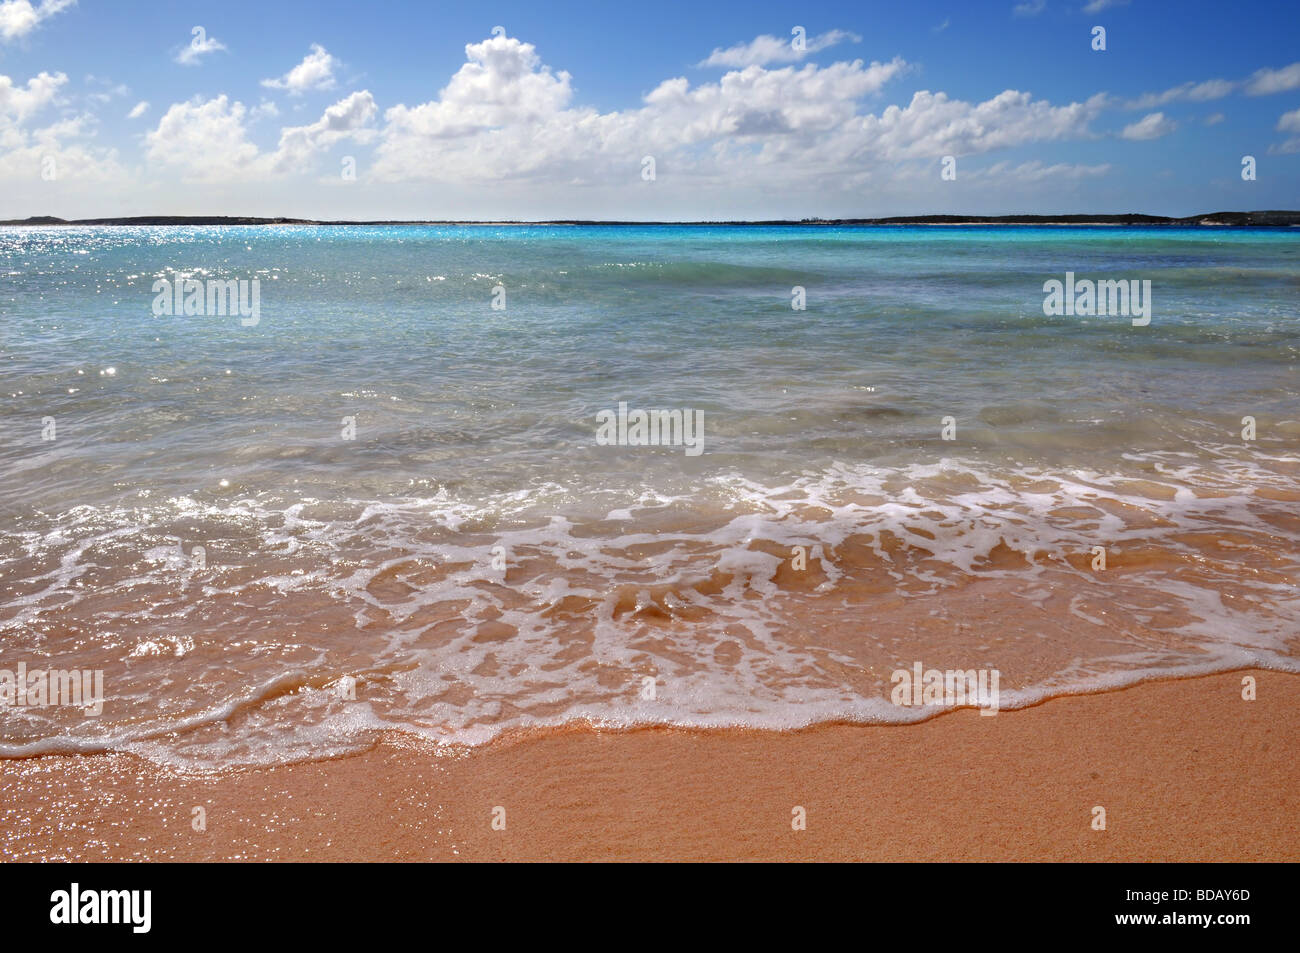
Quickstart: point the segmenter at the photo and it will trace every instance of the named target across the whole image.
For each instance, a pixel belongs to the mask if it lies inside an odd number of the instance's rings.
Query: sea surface
[[[998,670],[1003,708],[1160,677],[1254,666],[1300,672],[1300,234],[1298,229],[975,227],[314,227],[0,228],[0,668],[102,670],[106,702],[98,717],[71,706],[0,706],[0,756],[121,749],[196,770],[327,757],[364,747],[393,729],[457,747],[572,722],[790,728],[823,721],[908,722],[935,712],[891,702],[892,672],[913,667]],[[1151,281],[1151,318],[1044,315],[1045,281],[1083,278]],[[258,281],[257,323],[230,314],[155,314],[155,281]],[[601,420],[621,404],[702,419],[701,451],[598,440]]]

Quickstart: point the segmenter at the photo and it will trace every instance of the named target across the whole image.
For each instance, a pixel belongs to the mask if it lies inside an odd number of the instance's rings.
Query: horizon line
[[[286,217],[179,215],[148,215],[74,219],[65,219],[55,216],[30,216],[25,219],[0,220],[1,227],[55,226],[158,226],[181,225],[212,226],[280,225],[339,226],[413,226],[430,225],[483,226],[796,226],[981,225],[985,224],[1032,225],[1154,225],[1229,227],[1300,227],[1300,210],[1211,211],[1188,216],[1165,216],[1142,213],[1081,213],[974,215],[947,213],[878,217],[778,219],[657,220],[546,219],[530,220],[379,219],[327,220]]]

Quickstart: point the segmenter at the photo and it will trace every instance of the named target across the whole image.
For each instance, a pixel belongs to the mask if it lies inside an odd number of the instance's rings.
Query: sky
[[[1300,208],[1300,7],[1298,0],[896,0],[513,2],[74,0],[0,0],[0,218],[215,214],[340,219],[536,220],[553,219],[686,220],[865,217],[933,213],[1142,213],[1180,215],[1223,210]],[[1246,156],[1253,157],[1254,179],[1242,177]]]

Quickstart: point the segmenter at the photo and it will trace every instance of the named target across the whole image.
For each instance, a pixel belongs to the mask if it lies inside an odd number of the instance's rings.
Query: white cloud
[[[903,160],[986,152],[1027,143],[1089,136],[1088,124],[1104,106],[1104,96],[1059,107],[1012,89],[979,104],[951,99],[943,93],[917,92],[906,106],[890,106],[876,114],[860,111],[859,103],[908,69],[901,57],[886,63],[839,62],[823,67],[811,63],[772,70],[756,64],[725,73],[719,80],[693,86],[683,77],[666,80],[644,97],[642,107],[607,113],[573,105],[570,75],[545,67],[533,46],[503,35],[466,47],[467,62],[434,100],[415,106],[398,105],[387,110],[371,175],[382,181],[504,182],[602,184],[625,181],[646,154],[655,156],[661,175],[668,169],[678,178],[738,187],[760,184],[817,188],[830,176],[846,189],[871,177],[871,167]]]
[[[7,41],[24,36],[36,28],[46,19],[74,5],[77,0],[43,0],[36,6],[29,0],[3,0],[0,4],[0,40]]]
[[[1187,82],[1160,92],[1148,92],[1125,103],[1125,107],[1131,109],[1150,109],[1174,102],[1206,102],[1220,99],[1237,92],[1243,91],[1250,95],[1266,95],[1300,88],[1300,61],[1278,70],[1266,68],[1258,70],[1248,79],[1237,81],[1221,79],[1213,79],[1200,82]]]
[[[1248,82],[1246,91],[1251,95],[1265,95],[1289,91],[1300,87],[1300,61],[1280,69],[1276,70],[1266,68],[1256,71]]]
[[[110,102],[115,98],[125,97],[130,94],[130,89],[124,84],[113,85],[109,80],[97,80],[92,76],[87,76],[87,84],[98,84],[103,87],[100,91],[86,94],[87,100],[99,104],[104,104]]]
[[[1121,134],[1121,138],[1137,141],[1153,140],[1172,133],[1177,127],[1177,123],[1166,118],[1162,112],[1156,112],[1147,115],[1140,120],[1125,127]]]
[[[1091,0],[1083,9],[1083,13],[1096,13],[1118,6],[1126,5],[1130,0]]]
[[[8,123],[19,124],[49,104],[67,82],[67,76],[61,72],[52,74],[43,72],[28,80],[25,86],[16,86],[9,76],[0,75],[0,129]]]
[[[258,149],[247,137],[244,125],[246,110],[242,103],[232,102],[224,94],[206,101],[198,97],[188,102],[173,104],[161,118],[157,127],[146,135],[145,146],[146,156],[151,162],[181,170],[190,179],[198,181],[221,181],[257,171]]]
[[[855,100],[878,89],[906,66],[900,59],[888,64],[837,63],[823,69],[811,64],[771,71],[755,65],[725,74],[718,82],[691,87],[684,77],[665,81],[645,97],[643,108],[605,114],[586,108],[570,108],[572,93],[569,73],[552,71],[542,64],[533,46],[505,36],[466,46],[467,61],[435,100],[413,107],[399,105],[387,111],[374,174],[388,180],[543,178],[565,182],[586,181],[615,175],[648,152],[684,152],[732,139],[752,144],[792,134],[803,136],[802,144],[809,145],[855,115]]]
[[[1205,121],[1205,125],[1209,126],[1213,126],[1223,122],[1226,118],[1224,113],[1220,112],[1217,112],[1206,117]]]
[[[320,120],[308,126],[285,128],[282,132],[278,148],[272,160],[272,167],[276,172],[302,171],[314,154],[344,139],[351,139],[363,143],[370,140],[375,133],[372,124],[379,110],[370,91],[355,92],[326,109]]]
[[[1300,152],[1300,108],[1281,115],[1276,127],[1278,131],[1293,133],[1293,135],[1280,145],[1271,146],[1268,151],[1272,154],[1292,154]]]
[[[726,137],[774,136],[789,133],[808,135],[830,132],[856,116],[856,101],[879,90],[907,67],[904,61],[897,59],[888,63],[873,63],[864,68],[861,60],[835,63],[823,68],[812,64],[773,70],[752,66],[725,74],[719,82],[701,84],[692,89],[683,77],[666,81],[645,97],[646,108],[634,113],[616,114],[635,119],[648,139],[686,144]]]
[[[931,196],[932,163],[942,155],[975,156],[1037,143],[1095,138],[1091,124],[1110,103],[1104,93],[1082,102],[1054,103],[1011,88],[982,101],[957,100],[940,91],[920,90],[892,105],[873,105],[874,98],[911,68],[901,57],[885,62],[848,61],[771,66],[752,64],[695,84],[683,76],[666,79],[629,108],[604,112],[578,103],[570,74],[545,64],[533,44],[498,35],[465,47],[466,61],[428,101],[394,105],[382,113],[370,91],[353,92],[322,111],[317,121],[265,130],[277,113],[273,104],[247,105],[228,95],[198,97],[166,106],[144,138],[145,182],[185,181],[227,186],[309,176],[326,151],[345,141],[376,144],[366,177],[395,189],[419,182],[409,196],[437,195],[444,184],[453,203],[465,196],[546,196],[581,187],[588,203],[604,191],[638,187],[643,156],[653,155],[658,167],[658,196],[748,197],[819,203],[834,195],[908,194],[923,202]],[[1014,197],[1018,188],[1076,185],[1106,174],[1110,167],[1004,160],[970,175],[988,186],[988,193]],[[0,77],[0,131],[6,115],[25,117],[54,102],[66,77],[41,73],[20,87]],[[1174,124],[1155,112],[1124,131],[1129,138],[1164,135]],[[92,126],[66,126],[47,135],[68,142]],[[133,119],[153,112],[143,101],[129,112]],[[36,132],[24,133],[23,148],[35,148]],[[106,169],[114,157],[89,155]],[[290,89],[292,70],[277,82]],[[302,88],[323,80],[320,72]]]
[[[0,151],[0,181],[27,183],[34,185],[59,183],[74,186],[112,181],[127,182],[127,175],[114,149],[94,148],[84,143],[64,141],[73,138],[88,136],[86,117],[78,117],[24,134],[17,142],[7,135],[3,136],[6,148]],[[44,179],[47,162],[53,175],[48,181]]]
[[[1136,99],[1130,101],[1125,105],[1131,109],[1148,109],[1179,101],[1204,102],[1224,98],[1236,90],[1240,84],[1234,81],[1218,79],[1199,82],[1187,82],[1159,93],[1146,93]]]
[[[62,182],[97,182],[123,175],[115,150],[97,148],[75,140],[93,138],[95,119],[87,114],[66,116],[44,127],[32,128],[29,124],[44,109],[57,101],[60,91],[67,83],[66,74],[42,72],[21,85],[15,84],[9,76],[0,75],[0,180],[19,183]]]
[[[1013,166],[1010,162],[1004,161],[996,163],[988,168],[974,171],[967,176],[972,179],[1009,179],[1017,182],[1032,183],[1054,180],[1078,180],[1084,178],[1103,176],[1111,170],[1111,164],[1089,165],[1061,163],[1047,165],[1038,160],[1034,160]]]
[[[1101,111],[1103,99],[1096,96],[1084,103],[1054,106],[1043,100],[1034,100],[1028,92],[1007,90],[989,100],[976,104],[951,99],[944,93],[917,92],[908,107],[889,106],[879,117],[865,116],[860,119],[863,135],[871,151],[887,159],[950,154],[954,155],[982,153],[1036,141],[1048,141],[1087,136],[1087,123]]]
[[[141,118],[149,108],[150,104],[146,101],[140,101],[131,109],[126,118],[131,119]]]
[[[312,44],[308,55],[298,64],[278,79],[263,79],[260,84],[266,87],[286,90],[295,95],[314,89],[322,90],[331,88],[335,85],[334,70],[339,62],[319,44]]]
[[[1013,6],[1013,15],[1022,17],[1031,16],[1035,16],[1043,12],[1046,6],[1046,0],[1026,0]]]
[[[466,45],[467,63],[460,68],[436,100],[411,108],[401,105],[387,111],[386,120],[396,135],[438,141],[486,132],[492,129],[551,118],[565,109],[572,94],[569,73],[561,71],[555,74],[542,64],[533,46],[507,37],[495,37],[480,43]]]
[[[701,67],[740,67],[800,61],[810,54],[832,47],[846,41],[857,43],[861,41],[861,36],[843,30],[835,29],[811,38],[806,38],[801,48],[795,48],[795,37],[781,38],[769,35],[760,35],[750,42],[738,44],[727,49],[715,48],[711,55],[697,65]]]
[[[320,120],[308,126],[283,128],[276,151],[264,153],[248,138],[247,125],[263,107],[250,111],[238,101],[232,103],[225,94],[205,101],[201,97],[182,103],[173,104],[146,138],[146,157],[150,162],[174,170],[188,181],[213,183],[267,178],[279,174],[305,170],[312,155],[347,137],[364,141],[375,133],[367,128],[379,111],[368,90],[352,94],[325,110]]]
[[[221,41],[214,37],[208,37],[201,27],[195,27],[195,34],[191,42],[182,48],[174,57],[174,61],[182,66],[198,65],[202,57],[213,52],[226,50],[227,48]]]

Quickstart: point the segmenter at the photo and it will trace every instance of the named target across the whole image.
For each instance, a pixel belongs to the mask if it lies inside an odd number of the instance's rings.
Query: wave
[[[1145,473],[990,469],[958,460],[893,468],[839,465],[773,485],[730,472],[675,498],[648,488],[634,500],[559,483],[478,500],[437,497],[383,501],[173,500],[147,508],[82,508],[4,537],[5,554],[23,582],[0,603],[4,661],[104,669],[110,700],[99,720],[58,709],[6,710],[2,756],[122,749],[193,768],[327,757],[373,743],[376,734],[397,729],[453,745],[481,745],[507,731],[567,724],[795,727],[826,721],[909,722],[934,714],[889,702],[889,673],[918,661],[943,668],[1000,670],[1008,709],[1060,694],[1115,688],[1145,679],[1256,666],[1298,672],[1300,532],[1293,475],[1239,462],[1214,465],[1169,453],[1149,460]],[[1107,550],[1105,570],[1095,568],[1096,545]]]

